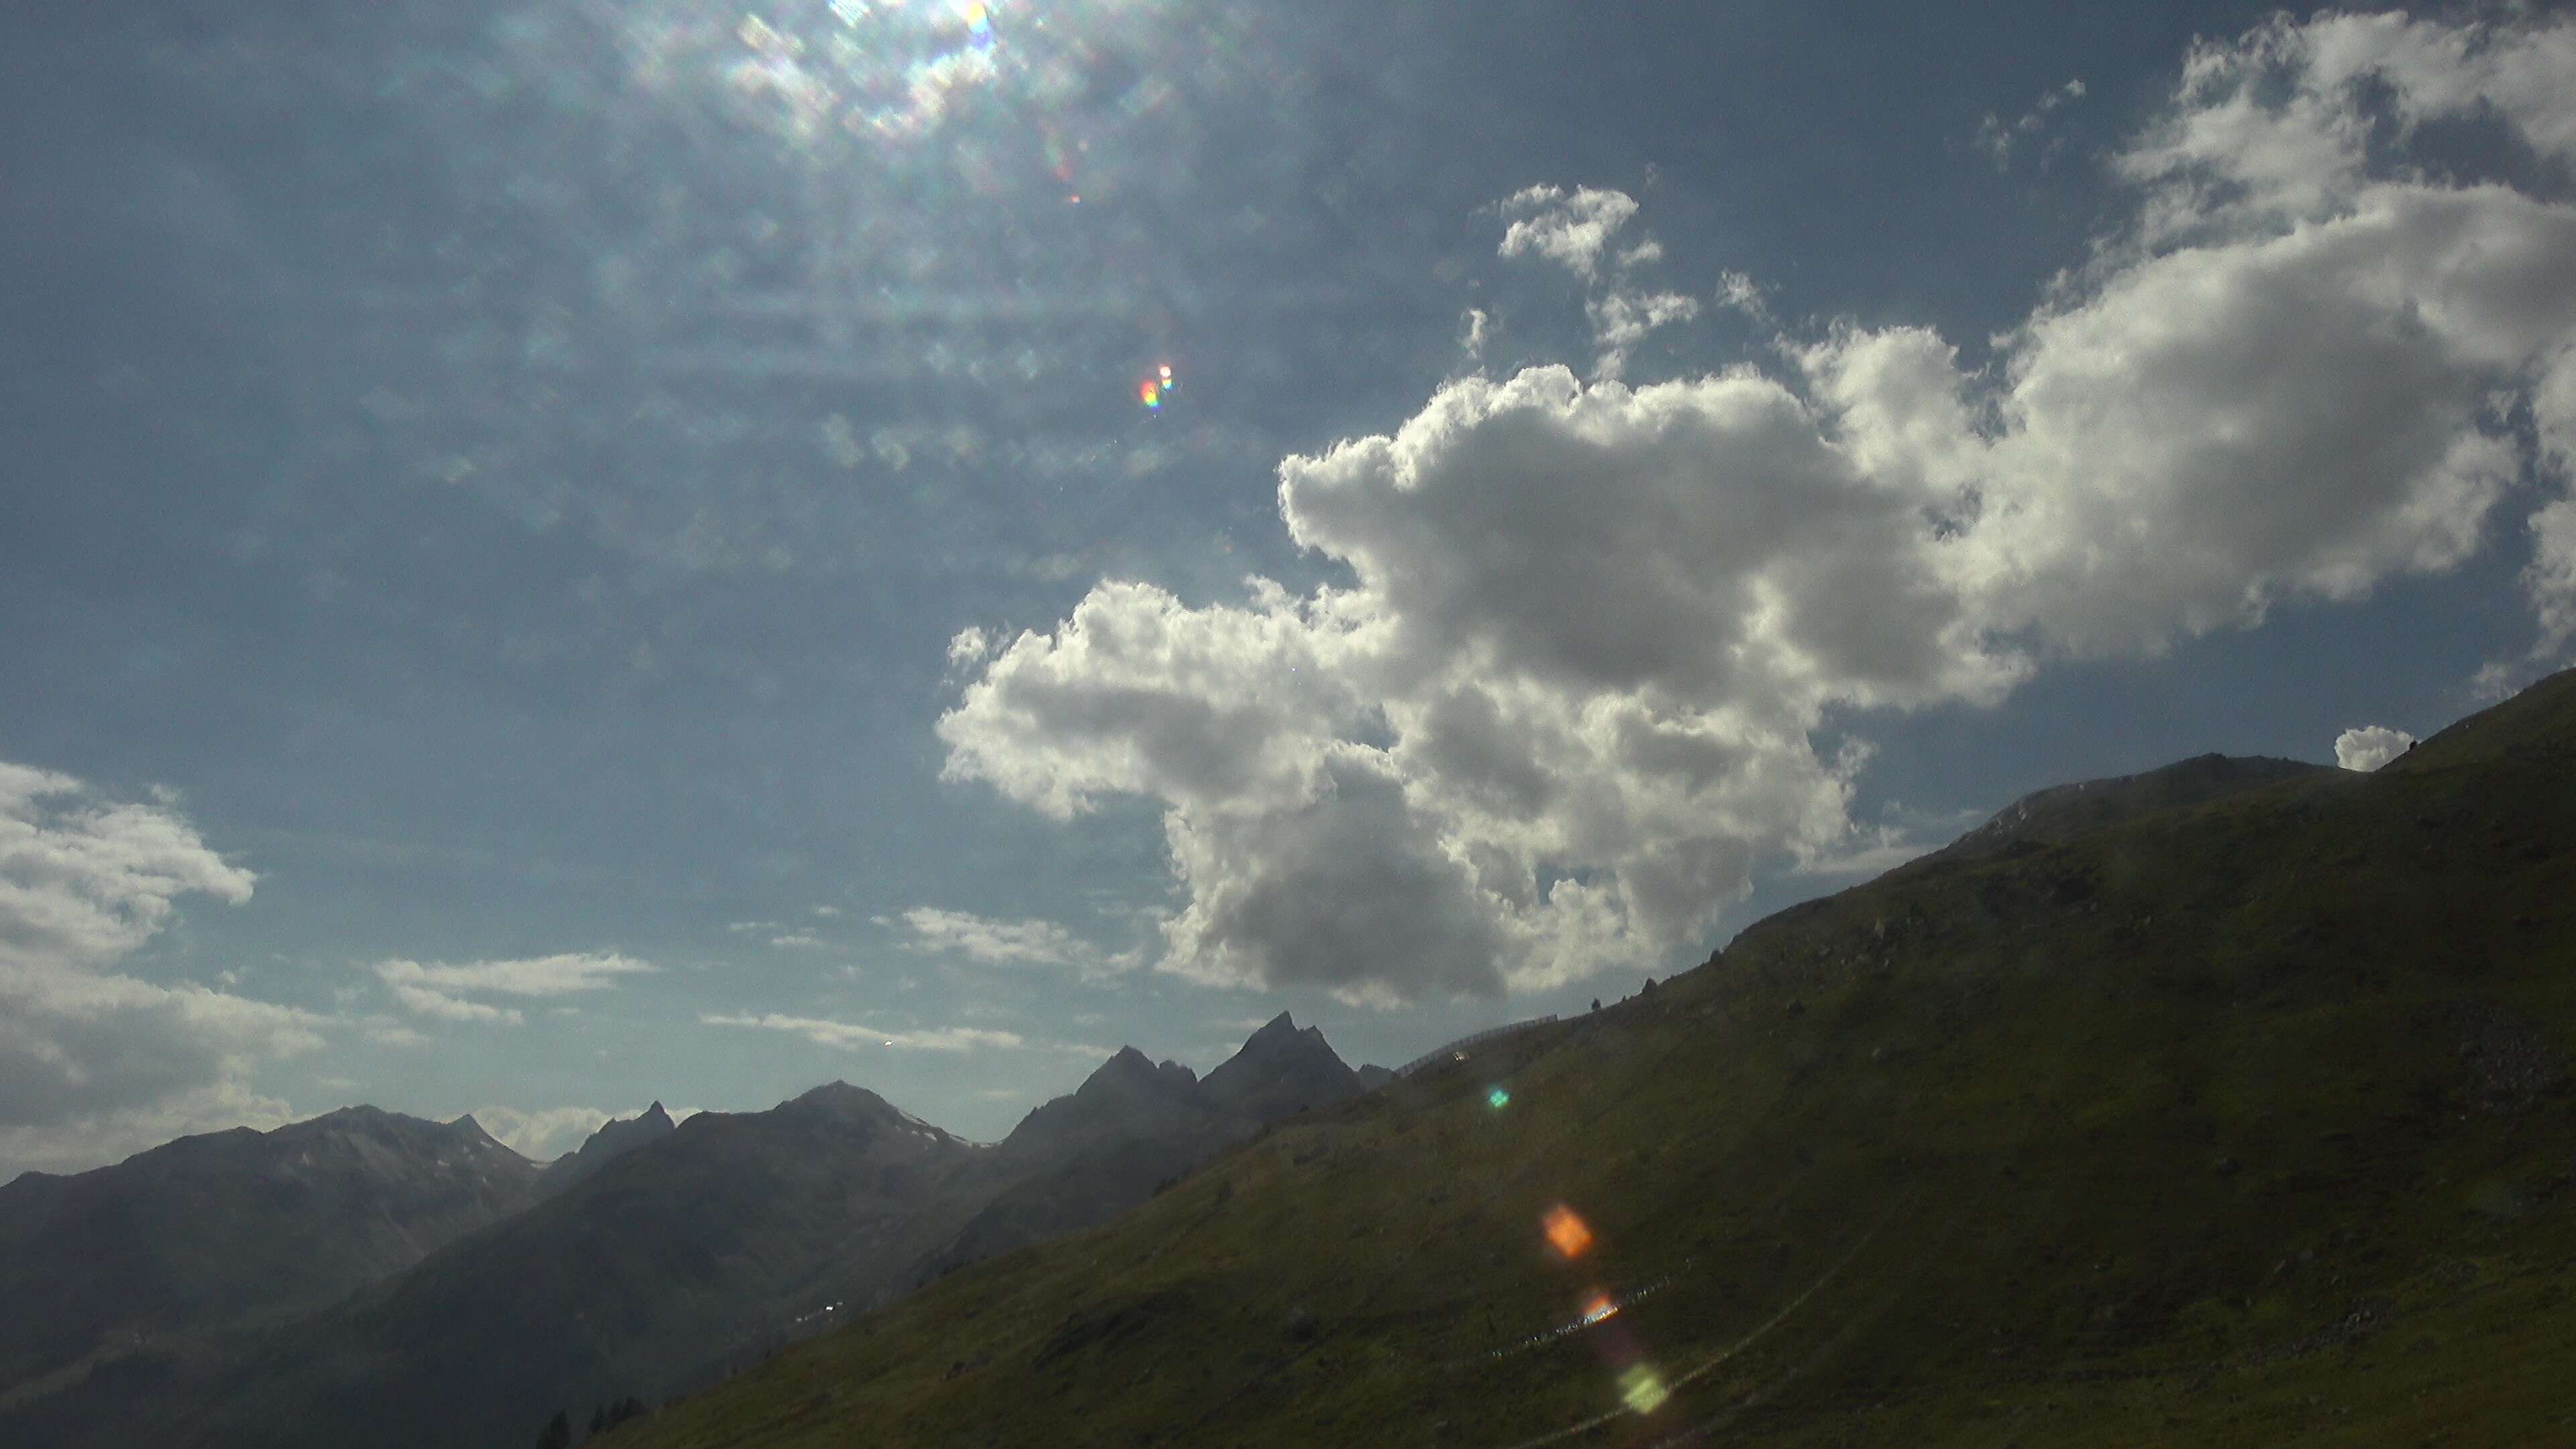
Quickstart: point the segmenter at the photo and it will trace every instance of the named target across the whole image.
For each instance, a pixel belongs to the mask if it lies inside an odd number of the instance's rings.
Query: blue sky
[[[0,678],[0,1171],[87,1168],[185,1131],[280,1121],[354,1101],[484,1122],[540,1154],[643,1102],[746,1109],[841,1076],[966,1135],[992,1136],[1124,1042],[1205,1067],[1283,1006],[1359,1060],[1400,1061],[1452,1034],[1633,991],[1780,904],[1851,882],[2036,787],[2217,750],[2330,760],[2347,729],[2431,730],[2565,659],[2576,620],[2576,209],[2576,30],[2512,7],[2342,16],[2241,6],[1248,6],[1133,0],[38,6],[0,22]]]

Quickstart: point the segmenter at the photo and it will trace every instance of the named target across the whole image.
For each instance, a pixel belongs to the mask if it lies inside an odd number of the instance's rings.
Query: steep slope
[[[92,1356],[119,1353],[151,1340],[282,1316],[320,1306],[412,1265],[443,1244],[518,1210],[532,1200],[539,1169],[485,1134],[470,1116],[445,1125],[358,1106],[263,1133],[245,1129],[181,1139],[106,1168],[65,1178],[29,1172],[0,1190],[0,1392],[21,1390]]]
[[[2027,848],[1942,855],[1760,923],[1709,964],[1615,1009],[1514,1035],[1238,1147],[1106,1228],[983,1263],[610,1436],[616,1449],[888,1443],[1173,1444],[1908,1443],[1966,1445],[2546,1443],[2563,1439],[2576,1346],[2576,1119],[2567,1067],[2576,1014],[2576,676],[2559,676],[2373,776],[2313,772],[2133,811]]]
[[[2201,805],[2228,795],[2296,778],[2327,775],[2334,767],[2267,757],[2230,757],[2212,753],[2140,774],[2054,786],[2023,797],[1937,854],[1956,856],[1978,854],[2034,843],[2059,843],[2141,813]]]
[[[546,1165],[541,1186],[544,1193],[553,1195],[589,1178],[610,1161],[675,1131],[675,1124],[658,1099],[644,1112],[631,1119],[611,1119],[595,1131],[577,1150]]]

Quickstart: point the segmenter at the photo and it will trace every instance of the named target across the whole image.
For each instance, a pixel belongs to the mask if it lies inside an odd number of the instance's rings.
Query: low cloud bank
[[[318,1048],[325,1017],[185,981],[160,983],[130,973],[129,961],[175,917],[181,898],[197,894],[231,906],[250,900],[256,877],[211,849],[172,799],[115,802],[70,775],[0,761],[0,1182],[28,1168],[83,1171],[184,1133],[287,1120],[286,1104],[258,1093],[251,1084],[261,1063]]]

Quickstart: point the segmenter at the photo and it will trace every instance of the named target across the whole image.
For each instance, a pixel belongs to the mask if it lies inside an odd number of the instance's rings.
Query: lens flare
[[[1544,1219],[1545,1236],[1559,1255],[1569,1260],[1581,1257],[1592,1246],[1593,1234],[1583,1220],[1567,1206],[1560,1204],[1548,1211]]]
[[[1497,1086],[1490,1091],[1487,1098],[1489,1106],[1498,1111],[1508,1105],[1511,1099],[1510,1095],[1504,1088]]]
[[[1159,411],[1162,405],[1160,384],[1150,379],[1139,384],[1138,392],[1139,400],[1145,408],[1151,411]]]
[[[1596,1292],[1584,1303],[1581,1322],[1586,1325],[1596,1324],[1616,1314],[1619,1310],[1619,1305],[1605,1293]]]
[[[1629,1409],[1641,1415],[1651,1413],[1670,1397],[1670,1391],[1650,1366],[1640,1364],[1630,1367],[1621,1377],[1620,1387],[1623,1400]]]

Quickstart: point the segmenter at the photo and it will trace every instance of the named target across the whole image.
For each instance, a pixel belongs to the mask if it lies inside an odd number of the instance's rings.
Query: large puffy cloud
[[[1024,633],[988,663],[940,725],[949,771],[1066,818],[1118,794],[1159,801],[1183,904],[1165,919],[1163,969],[1203,980],[1321,985],[1354,1000],[1537,987],[1668,955],[1707,927],[1768,856],[1810,866],[1854,848],[1844,802],[1867,750],[1810,743],[1826,709],[1992,701],[2052,659],[2150,653],[2188,635],[2256,625],[2284,599],[2353,600],[2392,577],[2450,570],[2484,546],[2534,466],[2562,480],[2576,421],[2576,209],[2508,185],[2407,169],[2406,136],[2437,119],[2475,119],[2563,165],[2576,145],[2576,25],[2455,26],[2331,16],[2195,51],[2169,108],[2114,165],[2134,208],[1976,372],[1931,331],[1840,327],[1782,347],[1784,374],[1745,369],[1633,388],[1551,367],[1448,384],[1400,428],[1281,465],[1280,513],[1299,545],[1348,567],[1352,582],[1297,598],[1258,580],[1248,601],[1192,607],[1144,584],[1103,583],[1054,631]],[[1503,250],[1548,255],[1594,281],[1634,208],[1605,193],[1516,196]],[[2560,643],[2576,618],[2576,505],[2539,502],[2525,587]],[[2510,422],[2520,408],[2535,420],[2536,458]]]
[[[166,803],[107,802],[67,775],[0,762],[0,1178],[29,1166],[91,1166],[170,1132],[276,1117],[284,1107],[254,1094],[248,1083],[261,1062],[317,1047],[321,1017],[190,983],[161,984],[116,969],[169,922],[181,897],[196,893],[233,905],[249,900],[256,877],[211,850],[184,816]]]
[[[2532,652],[2534,659],[2553,660],[2566,656],[2576,641],[2576,495],[2543,506],[2528,522],[2534,556],[2522,579],[2540,627],[2540,637]],[[2562,479],[2576,478],[2576,346],[2559,350],[2532,399],[2534,422],[2542,454]]]
[[[2405,753],[2416,741],[2404,731],[2373,725],[2344,730],[2336,739],[2334,749],[2337,764],[2342,768],[2358,772],[2374,771]]]

